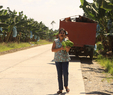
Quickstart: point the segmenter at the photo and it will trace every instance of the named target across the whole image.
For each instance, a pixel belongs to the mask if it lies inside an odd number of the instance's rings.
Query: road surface
[[[0,95],[57,95],[56,93],[58,90],[57,73],[55,65],[54,61],[53,63],[52,61],[55,53],[51,52],[51,44],[49,44],[47,45],[39,46],[28,49],[7,54],[3,55],[0,56]],[[82,77],[81,69],[80,64],[81,66],[80,60],[74,57],[72,57],[72,59],[70,63],[69,64],[69,83],[70,93],[69,91],[68,95],[86,95],[84,94],[85,92],[84,85]],[[65,95],[67,94],[65,90],[63,90],[63,94],[60,95]]]

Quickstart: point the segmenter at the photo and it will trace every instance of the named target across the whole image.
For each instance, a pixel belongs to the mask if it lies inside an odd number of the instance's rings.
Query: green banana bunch
[[[64,41],[62,41],[62,45],[66,50],[66,45],[68,47],[72,47],[74,44],[72,41],[68,40]]]

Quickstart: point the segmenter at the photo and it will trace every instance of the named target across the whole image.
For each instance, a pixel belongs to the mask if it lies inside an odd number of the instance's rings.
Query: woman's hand
[[[65,48],[63,46],[59,49],[64,50],[65,50]]]
[[[72,48],[70,47],[66,47],[66,51],[69,52],[69,50]]]
[[[61,50],[65,50],[65,48],[63,46],[59,48],[56,48],[56,45],[54,40],[52,47],[51,51],[52,49],[52,52],[57,52]]]

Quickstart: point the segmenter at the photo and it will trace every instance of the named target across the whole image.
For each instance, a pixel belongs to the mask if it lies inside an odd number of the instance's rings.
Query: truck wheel
[[[91,48],[90,53],[89,55],[91,60],[93,59],[93,53],[94,49],[92,49]]]

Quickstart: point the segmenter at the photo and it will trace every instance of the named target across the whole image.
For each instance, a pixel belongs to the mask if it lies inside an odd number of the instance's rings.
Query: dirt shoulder
[[[80,57],[81,65],[82,73],[85,87],[86,95],[113,95],[113,76],[109,75],[111,74],[104,73],[104,68],[103,68],[96,62],[94,60],[91,62],[88,58],[82,57],[81,59]]]

